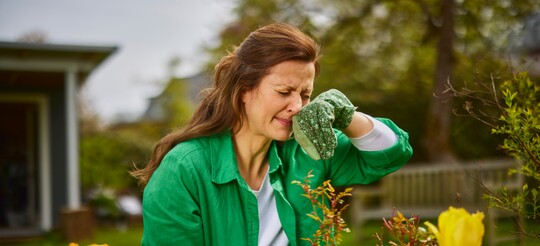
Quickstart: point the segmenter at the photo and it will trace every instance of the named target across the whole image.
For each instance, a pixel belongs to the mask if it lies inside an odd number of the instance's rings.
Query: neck
[[[247,132],[241,130],[234,135],[234,142],[235,152],[237,159],[238,168],[241,175],[252,190],[259,190],[260,187],[268,169],[268,162],[267,153],[271,143],[271,139],[246,133]]]

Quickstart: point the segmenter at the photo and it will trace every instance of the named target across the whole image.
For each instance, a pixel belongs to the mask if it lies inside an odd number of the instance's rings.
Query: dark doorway
[[[38,155],[38,136],[37,131],[38,121],[37,119],[38,107],[37,103],[8,102],[0,102],[0,219],[0,230],[5,232],[37,228],[39,225],[39,197],[38,181],[39,174]]]

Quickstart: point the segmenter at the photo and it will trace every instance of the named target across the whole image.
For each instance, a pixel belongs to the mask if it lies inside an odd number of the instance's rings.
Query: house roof
[[[146,110],[141,117],[144,120],[159,121],[163,121],[167,116],[163,106],[170,96],[171,98],[171,92],[167,93],[170,87],[178,83],[183,83],[187,86],[187,90],[186,95],[179,95],[182,96],[187,96],[187,100],[191,102],[195,106],[199,101],[200,92],[211,85],[212,77],[207,73],[203,72],[193,76],[182,78],[171,78],[170,80],[161,93],[155,97],[149,98],[149,103]]]
[[[71,69],[75,69],[83,79],[87,76],[108,57],[118,49],[117,46],[101,46],[75,45],[40,43],[10,42],[0,41],[0,70],[17,71],[50,72],[64,72]]]

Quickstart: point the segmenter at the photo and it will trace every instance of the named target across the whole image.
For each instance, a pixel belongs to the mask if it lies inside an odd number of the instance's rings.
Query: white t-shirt
[[[268,169],[259,191],[251,190],[257,198],[258,203],[259,221],[259,232],[258,245],[288,245],[289,242],[278,216],[275,198],[272,187],[269,180]]]
[[[258,245],[264,245],[283,246],[288,245],[289,242],[284,231],[277,212],[276,202],[272,186],[271,186],[267,171],[259,191],[252,191],[257,198],[258,203],[259,221],[259,232]],[[356,138],[350,138],[351,143],[359,150],[372,151],[383,150],[392,146],[397,142],[398,137],[388,126],[368,115],[363,114],[373,122],[374,126],[370,132],[363,136]]]

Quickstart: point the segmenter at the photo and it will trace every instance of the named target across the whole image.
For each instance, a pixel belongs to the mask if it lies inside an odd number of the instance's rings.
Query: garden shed
[[[79,160],[79,141],[78,98],[79,89],[93,71],[117,50],[117,46],[88,46],[42,43],[0,42],[0,119],[0,184],[0,238],[27,237],[39,235],[59,227],[63,215],[82,210],[80,189]]]

